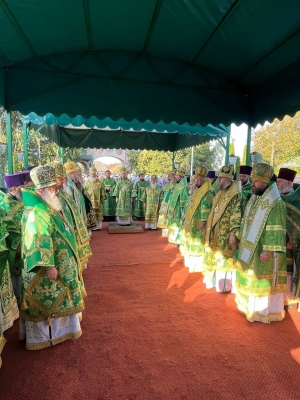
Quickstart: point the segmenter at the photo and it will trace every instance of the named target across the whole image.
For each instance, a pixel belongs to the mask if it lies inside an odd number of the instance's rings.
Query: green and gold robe
[[[241,204],[242,198],[240,181],[235,181],[225,190],[219,190],[213,200],[212,208],[207,221],[205,239],[205,253],[203,265],[203,275],[213,278],[214,271],[231,272],[235,268],[233,256],[236,249],[230,245],[229,240],[230,235],[235,235],[240,227],[242,217],[241,212]]]
[[[6,243],[8,237],[8,233],[6,229],[6,225],[3,221],[4,212],[1,209],[0,216],[0,332],[3,332],[8,329],[12,326],[15,320],[19,318],[19,312],[16,298],[14,294],[10,270],[8,260],[9,252]]]
[[[87,264],[88,260],[92,255],[90,244],[89,245],[90,239],[87,229],[82,216],[79,212],[78,208],[77,208],[75,203],[70,195],[63,191],[61,191],[59,196],[62,200],[66,202],[71,212],[74,231],[76,239],[77,249],[81,265],[81,269],[85,269]]]
[[[281,321],[284,317],[284,312],[283,307],[284,303],[283,294],[286,293],[286,279],[287,275],[286,266],[286,208],[284,203],[281,199],[275,182],[268,187],[263,195],[258,198],[254,194],[249,201],[248,201],[239,232],[237,234],[240,240],[236,266],[237,266],[236,281],[237,292],[236,297],[236,302],[239,310],[245,313],[247,319],[252,322],[257,321],[268,323],[271,321]],[[260,256],[263,251],[271,252],[268,261],[264,261],[260,260]],[[265,305],[261,306],[265,299]]]
[[[22,251],[24,262],[22,274],[23,280],[23,295],[20,312],[21,317],[26,321],[38,322],[66,316],[71,316],[84,310],[83,298],[85,291],[80,272],[80,262],[77,250],[76,239],[73,227],[72,216],[65,202],[62,202],[63,212],[58,212],[51,207],[36,194],[32,191],[22,189],[25,208],[22,220]],[[56,268],[58,272],[57,280],[50,280],[45,272],[52,267]]]
[[[183,214],[179,233],[180,241],[180,253],[186,258],[190,256],[196,257],[203,256],[204,252],[204,248],[205,230],[201,230],[199,226],[201,222],[206,222],[211,209],[214,196],[214,192],[211,188],[211,181],[207,180],[198,188],[196,188],[187,201]]]
[[[162,191],[157,184],[155,188],[151,188],[150,186],[146,188],[141,197],[141,201],[145,204],[145,223],[149,224],[153,223],[157,223],[158,219],[160,205],[162,201],[163,192]]]
[[[104,188],[100,180],[96,178],[93,181],[90,177],[85,183],[84,188],[85,193],[89,198],[92,204],[94,213],[97,221],[102,221],[103,219],[103,202],[105,201],[106,197]]]
[[[116,202],[114,196],[113,198],[114,189],[115,191],[116,181],[112,178],[104,178],[102,182],[106,195],[106,199],[103,205],[103,216],[106,217],[114,217],[116,214]]]
[[[144,204],[143,200],[143,196],[145,192],[146,188],[147,188],[151,185],[150,184],[149,182],[144,180],[145,181],[137,181],[134,188],[136,192],[136,198],[134,212],[134,216],[136,216],[138,218],[145,218]]]
[[[72,197],[80,213],[83,217],[86,224],[87,224],[87,217],[86,212],[85,201],[83,196],[76,186],[74,182],[68,177],[67,180],[67,182],[70,188],[72,195]]]
[[[170,243],[177,244],[178,242],[177,238],[178,232],[180,226],[180,222],[185,205],[189,197],[189,189],[187,185],[187,181],[184,177],[174,188],[169,198],[168,205],[167,215],[168,225],[168,239]]]
[[[300,189],[293,190],[286,195],[281,195],[281,197],[284,202],[286,206],[287,212],[286,228],[287,232],[287,237],[292,246],[292,249],[286,249],[287,261],[287,279],[291,281],[291,287],[286,289],[288,294],[290,288],[291,290],[292,296],[287,296],[285,303],[287,305],[297,302],[300,303],[300,283],[299,279],[300,265]]]
[[[9,193],[4,193],[0,190],[0,208],[6,213],[3,217],[3,221],[5,222],[9,235],[6,239],[6,244],[9,250],[9,254],[8,261],[13,284],[15,295],[19,304],[20,301],[21,293],[21,271],[22,267],[21,252],[21,221],[24,210],[24,205],[22,201],[16,199]]]
[[[159,228],[166,229],[168,225],[167,218],[167,216],[169,201],[172,192],[176,185],[176,182],[171,182],[167,184],[166,184],[163,189],[164,196],[161,205],[159,213],[158,223],[157,225]]]
[[[122,219],[126,220],[130,220],[132,216],[132,205],[131,198],[136,197],[136,193],[130,180],[126,179],[126,180],[121,179],[117,182],[113,195],[118,201],[116,208],[116,216],[118,216],[122,221]]]

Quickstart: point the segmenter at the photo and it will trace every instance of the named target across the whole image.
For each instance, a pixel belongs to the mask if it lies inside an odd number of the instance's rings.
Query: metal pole
[[[64,162],[64,152],[62,147],[60,147],[59,150],[60,163],[63,164]]]
[[[250,166],[251,164],[251,154],[250,156],[251,150],[251,125],[248,125],[247,134],[247,139],[246,156],[246,165]]]
[[[12,130],[11,111],[9,110],[7,110],[6,121],[6,127],[7,141],[7,145],[8,165],[8,172],[9,174],[13,174],[13,164],[12,145],[13,141],[12,136]]]
[[[193,174],[194,158],[194,146],[192,146],[191,153],[191,158],[190,171],[190,175],[192,178]]]
[[[229,128],[229,133],[226,140],[226,144],[225,161],[225,165],[229,165],[229,153],[230,141],[231,129],[231,125]]]
[[[172,169],[176,168],[175,167],[174,165],[175,159],[175,152],[173,152],[172,155]]]
[[[38,157],[40,163],[41,156],[40,141],[40,136],[38,139]]]
[[[28,148],[27,131],[27,124],[23,122],[23,135],[24,157],[24,169],[26,170],[28,167]]]

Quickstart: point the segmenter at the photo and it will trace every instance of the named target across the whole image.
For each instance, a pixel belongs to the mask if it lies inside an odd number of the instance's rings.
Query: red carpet
[[[83,334],[81,338],[39,351],[26,351],[18,340],[18,324],[5,333],[8,342],[3,351],[3,365],[0,371],[0,399],[56,399],[152,399],[285,399],[299,399],[299,376],[300,350],[299,332],[300,324],[300,314],[295,310],[289,311],[284,321],[267,325],[259,323],[249,323],[236,309],[233,295],[220,294],[204,289],[201,274],[189,275],[184,268],[176,247],[168,246],[166,239],[160,237],[160,231],[147,231],[139,235],[109,235],[105,223],[103,231],[93,233],[92,244],[94,255],[84,275],[88,294],[82,324]]]

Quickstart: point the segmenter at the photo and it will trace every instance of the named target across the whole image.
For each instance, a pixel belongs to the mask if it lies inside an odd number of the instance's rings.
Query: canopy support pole
[[[225,160],[225,165],[229,165],[229,153],[230,143],[231,129],[231,125],[229,128],[229,132],[227,137],[226,139]]]
[[[64,164],[64,152],[62,147],[59,147],[59,153],[60,163],[63,164]]]
[[[13,162],[12,147],[13,143],[12,134],[12,128],[11,113],[11,109],[7,110],[6,121],[6,127],[7,141],[7,145],[8,165],[8,174],[13,174]]]
[[[47,123],[44,123],[40,125],[39,128],[30,135],[29,136],[29,132],[28,131],[27,142],[28,144],[36,135],[46,124]]]
[[[251,155],[250,157],[251,149],[251,135],[252,131],[251,126],[252,125],[248,124],[247,135],[247,139],[246,156],[246,165],[250,166],[251,164]]]
[[[226,144],[223,139],[222,137],[217,137],[217,139],[216,139],[218,142],[222,147],[226,152]]]
[[[23,138],[24,156],[24,169],[26,170],[28,167],[28,136],[27,125],[24,121],[23,124]]]
[[[174,166],[175,162],[176,152],[173,151],[172,154],[172,170],[175,169],[175,164]]]
[[[191,153],[191,158],[190,173],[190,177],[194,176],[193,175],[194,158],[194,146],[192,146]]]

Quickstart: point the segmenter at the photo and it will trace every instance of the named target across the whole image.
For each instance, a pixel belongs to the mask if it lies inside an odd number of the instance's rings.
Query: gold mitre
[[[151,175],[151,179],[153,179],[157,180],[157,175]]]
[[[36,189],[40,189],[56,185],[57,184],[56,179],[56,174],[55,170],[51,165],[47,164],[46,165],[37,167],[32,169],[30,172],[30,176],[36,188]]]
[[[206,170],[208,169],[202,166],[197,166],[199,167],[196,167],[194,174],[194,176],[198,176],[202,178],[206,178],[208,170]]]
[[[177,169],[176,170],[175,174],[183,177],[186,175],[185,169],[181,167],[180,167]]]
[[[66,170],[64,166],[64,165],[57,161],[54,161],[49,164],[49,165],[54,168],[56,176],[56,178],[66,178],[67,176]]]
[[[97,173],[98,172],[95,166],[93,166],[89,168],[89,172],[92,173]]]
[[[252,169],[251,176],[252,181],[256,180],[259,181],[266,183],[269,183],[274,173],[274,169],[270,164],[264,163],[258,163],[254,165]]]
[[[71,161],[66,163],[65,162],[64,166],[66,170],[66,173],[69,174],[73,172],[77,172],[78,168],[75,162]]]
[[[120,170],[120,173],[127,173],[127,169],[124,167],[123,166]]]
[[[232,166],[228,165],[229,166],[222,166],[220,170],[219,169],[218,177],[220,178],[225,177],[223,178],[228,178],[232,180],[233,180],[234,176],[234,168]]]

